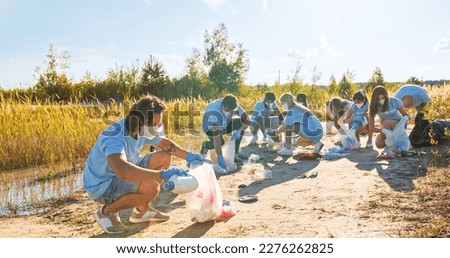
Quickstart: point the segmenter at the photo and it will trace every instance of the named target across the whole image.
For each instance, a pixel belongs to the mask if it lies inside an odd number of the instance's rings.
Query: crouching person
[[[171,167],[172,156],[176,156],[191,162],[195,160],[204,161],[205,159],[199,154],[188,152],[169,139],[162,138],[158,134],[158,129],[162,126],[161,122],[163,113],[166,107],[160,99],[154,96],[145,96],[133,105],[126,117],[111,125],[100,134],[97,141],[90,151],[83,174],[83,185],[87,192],[89,197],[102,205],[94,214],[95,219],[107,234],[119,234],[125,232],[126,228],[122,223],[118,214],[122,210],[134,207],[129,220],[132,223],[155,221],[167,221],[170,217],[152,207],[151,202],[159,195],[161,183],[175,174],[180,176],[187,175],[183,168]],[[145,145],[151,145],[157,147],[159,151],[140,156],[140,152]]]
[[[313,145],[314,147],[313,152],[318,154],[324,145],[321,140],[323,136],[323,129],[322,125],[316,116],[306,107],[295,102],[293,95],[289,93],[285,93],[280,97],[280,101],[284,110],[287,111],[284,122],[284,125],[280,126],[276,131],[277,135],[285,132],[285,148],[276,153],[283,156],[293,156],[292,139],[293,134],[296,134],[300,136],[297,142],[298,146],[304,146]]]
[[[210,103],[206,106],[204,116],[203,114],[202,127],[203,131],[208,137],[208,141],[203,141],[201,152],[205,157],[209,149],[210,150],[215,150],[217,155],[217,162],[219,166],[225,170],[228,170],[222,153],[222,146],[225,142],[222,134],[232,134],[231,140],[235,140],[235,162],[243,162],[238,156],[240,143],[245,130],[251,123],[251,121],[249,117],[242,107],[238,104],[237,99],[234,95],[229,94],[222,98],[218,99]]]

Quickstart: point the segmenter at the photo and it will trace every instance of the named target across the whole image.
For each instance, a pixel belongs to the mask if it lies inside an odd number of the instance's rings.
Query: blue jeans
[[[139,183],[137,183],[121,179],[117,177],[113,177],[112,181],[106,190],[101,197],[94,200],[97,202],[103,204],[108,204],[113,202],[125,195],[131,193],[137,193],[139,187]],[[136,165],[143,168],[148,168],[148,165],[151,158],[151,153],[148,153],[142,157],[141,156]]]

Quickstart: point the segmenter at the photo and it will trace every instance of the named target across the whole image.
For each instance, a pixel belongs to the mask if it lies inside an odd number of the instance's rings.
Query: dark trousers
[[[237,140],[235,140],[235,153],[238,153],[239,148],[243,134],[244,134],[244,130],[241,129],[243,124],[240,117],[235,117],[237,118],[233,118],[224,130],[217,132],[218,133],[221,140],[221,147],[225,142],[223,136],[225,134],[229,134],[234,131],[239,129],[241,130],[240,135],[241,133],[241,137]],[[212,130],[208,130],[205,135],[207,135],[209,140],[203,142],[201,152],[202,154],[206,154],[208,150],[210,150],[214,149],[214,134],[215,134]]]

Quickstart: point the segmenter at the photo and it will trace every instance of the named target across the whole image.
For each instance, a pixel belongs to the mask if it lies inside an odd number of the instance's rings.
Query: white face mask
[[[360,104],[354,104],[359,108],[363,108],[361,107],[365,104],[363,103],[358,103]]]
[[[384,105],[385,101],[385,99],[381,99],[379,101],[378,99],[378,103],[381,105]]]
[[[150,127],[145,125],[142,127],[143,133],[143,134],[145,137],[152,138],[156,137],[158,135],[163,135],[164,131],[164,127],[162,125],[156,126],[152,126]]]
[[[227,112],[223,110],[224,116],[227,117],[229,117],[227,116],[231,113],[229,112]]]
[[[304,102],[298,102],[299,104],[304,106]]]
[[[282,106],[283,110],[288,111],[289,109],[289,108],[287,104],[288,103],[284,103]]]

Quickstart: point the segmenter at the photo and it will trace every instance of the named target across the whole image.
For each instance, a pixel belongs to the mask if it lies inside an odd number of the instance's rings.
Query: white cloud
[[[440,51],[446,51],[450,50],[450,39],[445,37],[441,39],[440,39],[437,43],[434,49],[435,52]]]
[[[320,44],[322,48],[326,50],[327,54],[328,54],[334,57],[338,57],[343,56],[343,52],[342,50],[337,48],[329,42],[326,36],[324,35],[320,35]]]
[[[307,60],[309,59],[317,53],[317,49],[315,48],[311,49],[303,50],[298,49],[292,50],[287,53],[287,57],[300,60]]]
[[[214,11],[218,11],[218,9],[221,5],[225,3],[226,0],[203,0],[203,2],[207,5]]]
[[[268,11],[268,8],[269,0],[262,0],[262,5],[263,11]]]

